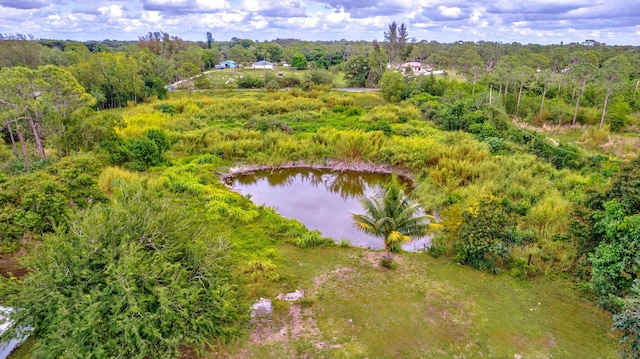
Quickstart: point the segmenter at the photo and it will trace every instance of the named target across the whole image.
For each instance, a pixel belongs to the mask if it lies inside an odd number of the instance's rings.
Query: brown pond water
[[[368,235],[360,231],[354,225],[350,213],[364,213],[359,198],[363,195],[371,195],[391,177],[387,174],[367,173],[347,171],[337,172],[315,169],[295,168],[251,172],[247,174],[240,174],[227,180],[236,192],[249,196],[254,203],[274,208],[281,215],[288,218],[295,218],[311,230],[319,230],[323,236],[333,238],[336,242],[345,239],[355,246],[375,249],[384,248],[382,239]],[[414,240],[403,245],[403,249],[410,251],[420,250],[429,244],[429,237]]]

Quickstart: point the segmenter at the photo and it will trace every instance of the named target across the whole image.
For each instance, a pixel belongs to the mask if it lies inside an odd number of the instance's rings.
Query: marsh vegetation
[[[637,71],[624,78],[586,76],[613,64],[627,70],[618,54],[581,47],[565,48],[575,61],[554,56],[553,67],[572,66],[568,73],[542,71],[552,65],[532,49],[485,43],[493,68],[484,74],[469,56],[444,56],[478,48],[479,44],[453,44],[425,57],[464,76],[425,76],[371,66],[386,60],[383,46],[352,44],[353,53],[340,65],[300,51],[316,69],[296,72],[297,82],[260,70],[262,86],[240,86],[240,75],[248,84],[257,73],[227,69],[194,79],[192,91],[165,92],[162,86],[178,74],[189,79],[191,64],[212,55],[171,39],[157,43],[151,37],[125,51],[92,52],[75,43],[64,50],[44,49],[46,68],[3,67],[0,71],[2,130],[0,193],[1,300],[16,309],[15,322],[35,325],[26,355],[40,357],[278,357],[515,357],[614,357],[621,338],[625,355],[633,357],[636,346],[639,206],[638,109],[634,88]],[[428,252],[396,252],[391,269],[379,266],[380,253],[347,245],[356,236],[336,233],[339,244],[303,221],[283,216],[270,205],[251,202],[259,196],[235,193],[221,179],[238,167],[287,168],[294,163],[340,170],[295,175],[348,199],[367,192],[367,185],[342,170],[382,169],[386,173],[401,173],[412,180],[411,199],[426,213],[438,213],[442,220],[429,225],[432,236]],[[261,297],[274,299],[274,315],[260,326],[250,326],[249,304]],[[297,202],[296,210],[327,223],[317,210],[319,201],[285,189]],[[381,91],[357,93],[331,91],[332,84],[375,86],[382,80]],[[295,304],[275,299],[278,294],[303,289],[306,296]],[[224,51],[244,56],[256,44],[238,43]],[[375,242],[385,247],[402,236],[389,232]],[[275,185],[292,180],[257,173]],[[542,70],[531,73],[517,65],[519,59]],[[418,44],[413,49],[431,49],[433,44]],[[112,69],[114,73],[97,73],[96,68]],[[413,53],[394,49],[398,57]],[[557,47],[540,50],[555,54]]]

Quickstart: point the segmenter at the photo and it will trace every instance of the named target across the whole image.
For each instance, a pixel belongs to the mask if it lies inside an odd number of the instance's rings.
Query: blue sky
[[[105,0],[0,0],[0,34],[30,34],[38,38],[84,40],[100,40],[107,39],[134,40],[148,32],[163,31],[187,40],[206,40],[206,32],[211,31],[215,40],[228,40],[235,37],[264,41],[279,38],[293,38],[305,40],[382,40],[384,32],[392,21],[407,24],[410,36],[420,40],[445,42],[466,41],[491,41],[550,44],[555,43],[581,42],[590,39],[612,45],[640,45],[640,0],[485,0],[331,0],[319,1],[297,0],[141,0],[127,1]]]

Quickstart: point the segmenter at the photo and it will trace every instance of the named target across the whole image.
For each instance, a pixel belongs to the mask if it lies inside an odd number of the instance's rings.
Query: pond
[[[363,195],[371,195],[391,177],[387,174],[367,173],[350,171],[332,172],[328,170],[305,169],[282,169],[252,172],[247,174],[240,174],[228,179],[228,183],[239,193],[249,196],[254,203],[274,208],[281,215],[288,218],[295,218],[311,230],[319,230],[323,236],[332,238],[336,241],[347,240],[354,246],[374,249],[385,248],[382,239],[368,235],[358,230],[353,223],[351,213],[365,213],[358,199]],[[404,250],[413,251],[424,249],[429,243],[430,238],[424,237],[402,245]]]

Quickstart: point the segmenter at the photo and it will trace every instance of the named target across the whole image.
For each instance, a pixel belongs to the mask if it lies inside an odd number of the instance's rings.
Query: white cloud
[[[473,24],[477,24],[480,18],[481,16],[482,18],[482,13],[478,10],[474,10],[471,15],[470,19]]]
[[[457,7],[449,7],[441,5],[442,6],[438,6],[438,10],[439,10],[441,15],[446,17],[455,18],[459,18],[462,13],[462,12],[461,8]]]
[[[147,23],[156,24],[161,22],[163,18],[159,11],[142,11],[141,14],[141,19],[142,21]]]
[[[382,39],[383,33],[392,21],[408,24],[410,37],[447,42],[460,40],[471,41],[515,41],[525,43],[536,41],[541,43],[580,42],[590,38],[610,44],[640,44],[640,7],[629,6],[629,0],[499,0],[480,2],[476,0],[183,0],[0,0],[0,33],[26,33],[42,38],[74,39],[81,40],[112,38],[117,39],[136,39],[138,35],[151,31],[164,31],[186,39],[202,40],[206,31],[216,32],[215,39],[224,40],[235,36],[261,40],[288,37],[312,40],[363,40]]]
[[[116,5],[114,4],[112,5],[98,8],[98,11],[102,14],[107,16],[111,18],[121,18],[123,15],[123,9],[121,5]]]
[[[230,8],[230,6],[226,1],[222,0],[198,0],[196,1],[197,7],[197,9],[204,10],[212,11],[217,10],[222,10]]]

